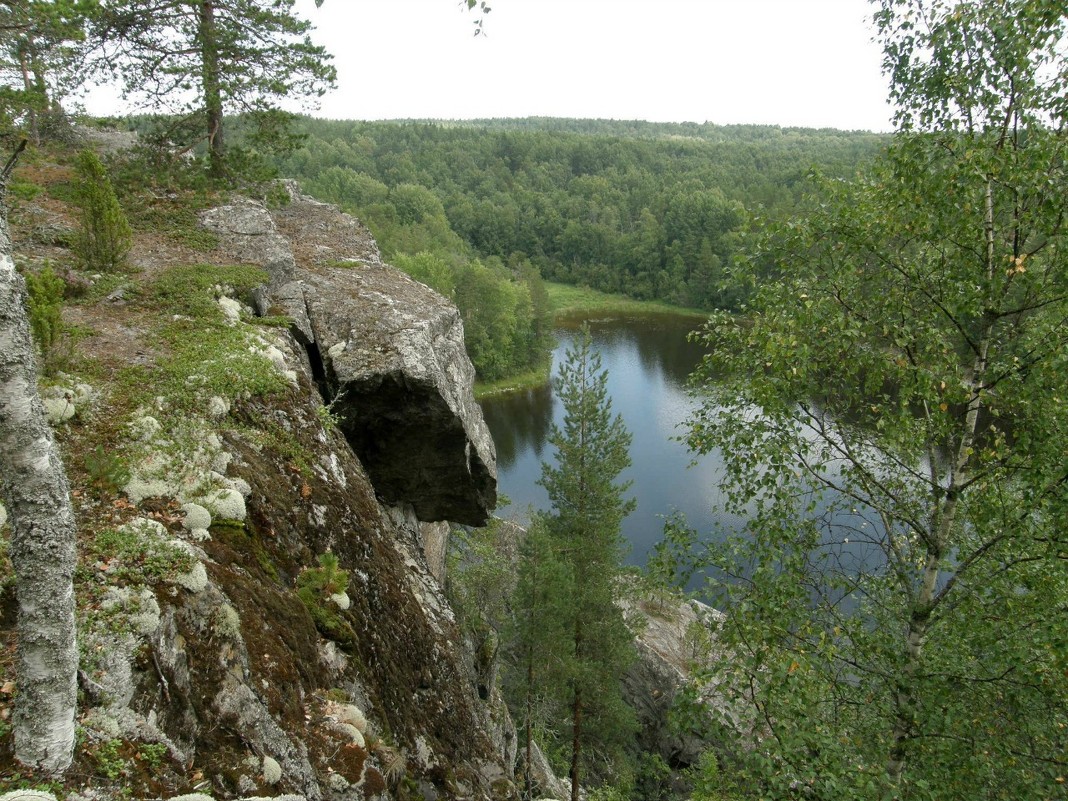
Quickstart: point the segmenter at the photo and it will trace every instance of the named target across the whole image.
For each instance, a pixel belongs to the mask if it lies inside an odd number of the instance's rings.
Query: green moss
[[[10,195],[20,200],[29,201],[34,199],[45,189],[41,186],[31,182],[14,180],[9,183],[7,188]]]
[[[218,294],[214,287],[230,287],[238,296],[267,281],[269,277],[262,269],[246,266],[217,266],[200,264],[176,266],[167,270],[154,283],[151,292],[151,299],[160,305],[161,311],[198,318],[222,320],[222,315],[214,301]]]
[[[293,325],[293,318],[286,315],[272,315],[274,314],[260,317],[256,317],[250,320],[252,324],[265,327],[288,329]]]

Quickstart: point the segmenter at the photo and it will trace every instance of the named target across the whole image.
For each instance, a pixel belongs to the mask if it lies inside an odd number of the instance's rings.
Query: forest
[[[491,380],[544,364],[548,332],[539,279],[592,287],[598,290],[704,309],[735,308],[747,290],[726,275],[754,218],[780,218],[796,205],[811,172],[834,178],[851,176],[885,147],[886,137],[869,133],[754,126],[726,126],[580,120],[525,120],[358,122],[302,118],[296,129],[304,138],[300,146],[274,163],[280,174],[297,177],[307,193],[355,213],[371,227],[387,258],[456,301],[464,314],[470,353],[481,378]]]

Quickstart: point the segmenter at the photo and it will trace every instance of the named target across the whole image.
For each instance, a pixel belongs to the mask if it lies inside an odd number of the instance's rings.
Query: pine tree
[[[228,176],[236,153],[226,145],[225,118],[241,113],[251,125],[250,142],[268,149],[284,148],[295,141],[286,133],[290,115],[276,108],[276,100],[321,96],[334,82],[336,74],[326,50],[310,41],[311,23],[293,13],[294,0],[162,0],[150,4],[140,0],[117,0],[107,4],[94,20],[94,37],[100,42],[97,69],[122,79],[128,97],[144,100],[150,107],[196,121],[201,140],[207,144],[210,173],[216,180]],[[196,141],[179,143],[191,147]]]
[[[78,204],[81,208],[81,222],[74,249],[86,268],[92,270],[111,271],[121,266],[131,246],[131,229],[115,194],[104,167],[94,152],[86,150],[79,155],[75,166],[78,179],[76,188]]]
[[[630,484],[617,479],[630,463],[628,449],[632,438],[619,416],[612,418],[606,372],[602,370],[600,356],[593,351],[589,327],[584,327],[577,347],[569,352],[552,384],[565,409],[562,429],[554,427],[548,440],[556,448],[556,467],[543,463],[541,484],[546,488],[554,511],[545,521],[559,559],[569,566],[570,584],[565,620],[570,643],[570,667],[567,686],[567,704],[570,720],[572,801],[578,801],[584,770],[596,757],[614,763],[636,727],[632,711],[621,699],[620,677],[634,657],[633,638],[615,601],[620,588],[620,564],[623,548],[620,524],[636,503],[623,497]]]
[[[531,524],[520,547],[516,584],[511,597],[512,622],[505,634],[507,664],[511,668],[505,675],[505,690],[521,733],[520,749],[523,762],[524,783],[523,798],[534,798],[531,771],[535,731],[550,735],[557,734],[551,723],[566,718],[565,698],[572,654],[568,614],[572,575],[568,563],[561,559],[548,533],[545,518],[538,516]]]

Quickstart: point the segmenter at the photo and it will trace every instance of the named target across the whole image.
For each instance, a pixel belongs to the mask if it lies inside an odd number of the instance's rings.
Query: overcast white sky
[[[473,14],[462,9],[459,0],[328,0],[317,10],[311,0],[298,0],[298,9],[318,27],[314,39],[334,54],[339,87],[323,100],[317,115],[349,119],[514,117],[529,116],[585,117],[890,130],[880,49],[873,41],[868,0],[490,0],[492,11],[485,19],[486,36],[473,37]]]

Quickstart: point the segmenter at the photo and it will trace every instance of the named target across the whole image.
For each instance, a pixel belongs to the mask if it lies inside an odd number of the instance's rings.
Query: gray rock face
[[[639,658],[624,677],[623,683],[626,700],[634,707],[641,728],[639,741],[643,749],[660,755],[669,765],[681,767],[694,764],[711,743],[697,736],[677,732],[669,726],[669,712],[680,692],[693,682],[694,672],[710,664],[717,656],[717,646],[708,626],[722,617],[722,613],[699,602],[670,599],[663,603],[649,599],[638,608],[627,602],[625,613],[644,617],[645,623],[636,639]],[[724,705],[711,688],[701,687],[700,698],[710,707]]]
[[[381,262],[379,251],[365,226],[333,207],[302,196],[290,185],[291,204],[277,213],[279,227],[264,205],[247,199],[202,213],[201,225],[220,236],[220,247],[230,256],[262,265],[271,275],[270,285],[255,301],[262,314],[270,307],[293,318],[293,333],[307,349],[311,368],[317,375],[324,398],[332,401],[347,439],[364,465],[381,500],[390,505],[411,504],[419,521],[449,521],[483,526],[496,504],[496,458],[493,442],[472,392],[475,373],[464,349],[462,321],[455,306],[432,290]]]
[[[291,279],[296,268],[294,255],[287,239],[279,233],[269,212],[261,203],[245,198],[237,198],[233,203],[204,211],[200,217],[201,226],[218,236],[221,250],[233,259],[258,264],[269,273],[271,286],[278,286]]]
[[[493,442],[471,391],[475,374],[464,349],[462,324],[457,309],[441,296],[391,267],[358,265],[348,268],[330,268],[300,275],[304,308],[317,353],[322,362],[325,387],[346,438],[366,468],[378,495],[387,505],[410,504],[421,522],[445,520],[483,526],[496,503],[496,460]],[[292,307],[293,286],[286,286],[278,296],[288,313],[302,311]]]

